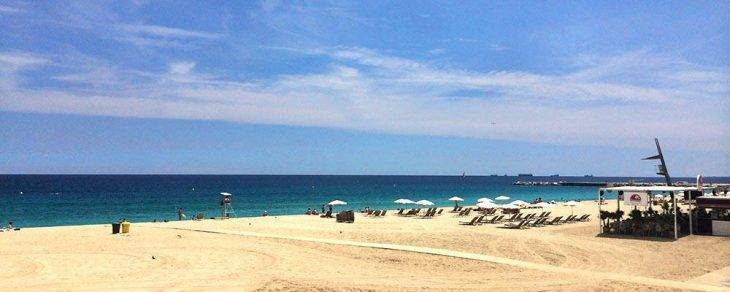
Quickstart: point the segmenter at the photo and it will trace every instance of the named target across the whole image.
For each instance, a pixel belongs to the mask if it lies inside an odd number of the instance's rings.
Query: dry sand
[[[471,219],[446,213],[433,219],[403,218],[390,214],[383,218],[371,218],[358,215],[354,224],[336,223],[335,220],[303,215],[159,223],[134,223],[129,235],[110,235],[110,226],[97,225],[24,229],[20,231],[0,233],[0,290],[62,290],[73,289],[168,290],[326,290],[678,290],[730,290],[730,238],[701,236],[684,237],[676,241],[597,237],[596,203],[586,202],[574,211],[593,214],[593,221],[521,230],[501,229],[500,225],[462,226],[457,222]],[[553,215],[570,214],[570,207],[552,207]]]

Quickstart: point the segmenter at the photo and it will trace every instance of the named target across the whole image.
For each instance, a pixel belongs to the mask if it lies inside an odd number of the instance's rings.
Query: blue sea
[[[220,192],[233,193],[233,207],[238,217],[258,216],[265,210],[271,215],[301,214],[308,208],[321,209],[321,205],[336,199],[348,202],[348,206],[340,206],[335,209],[390,208],[401,207],[391,202],[399,198],[407,198],[415,201],[423,199],[429,200],[440,206],[452,206],[447,199],[453,196],[459,196],[465,199],[464,203],[473,204],[478,198],[508,195],[513,200],[520,199],[528,202],[540,196],[543,200],[594,200],[597,195],[597,187],[549,186],[514,186],[513,181],[572,181],[617,182],[632,179],[645,182],[661,182],[663,178],[581,177],[450,176],[344,176],[322,175],[0,175],[0,224],[13,220],[16,226],[24,227],[111,223],[123,217],[133,222],[160,220],[175,220],[177,208],[183,208],[188,215],[203,211],[206,217],[218,216],[220,212],[219,206]],[[730,183],[730,178],[708,178],[705,182]],[[693,178],[677,178],[684,181],[693,182]]]

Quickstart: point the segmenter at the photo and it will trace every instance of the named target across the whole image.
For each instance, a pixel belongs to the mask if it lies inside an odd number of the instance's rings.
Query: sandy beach
[[[301,215],[160,223],[133,223],[131,233],[112,235],[110,225],[29,228],[0,234],[0,290],[98,290],[105,289],[134,290],[242,290],[321,291],[357,290],[376,291],[429,290],[686,290],[718,291],[730,290],[730,238],[699,236],[682,237],[678,241],[597,237],[596,207],[594,202],[585,202],[573,210],[577,214],[592,214],[592,221],[518,230],[499,228],[503,224],[472,226],[459,225],[472,218],[446,213],[433,219],[406,218],[393,215],[392,211],[385,217],[372,218],[357,214],[355,224],[340,223],[315,216]],[[570,207],[556,206],[550,209],[554,216],[571,214]],[[540,209],[525,209],[523,213],[540,213]]]

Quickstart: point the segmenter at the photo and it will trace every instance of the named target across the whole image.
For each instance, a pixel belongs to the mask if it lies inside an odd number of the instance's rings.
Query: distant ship
[[[559,174],[552,174],[554,175],[550,175],[550,177],[559,177]]]
[[[530,173],[527,174],[518,174],[518,177],[531,177],[534,175]]]
[[[595,177],[593,175],[589,174],[585,175],[583,176],[585,177]]]
[[[497,177],[499,175],[497,174],[492,174],[489,176],[493,177]]]

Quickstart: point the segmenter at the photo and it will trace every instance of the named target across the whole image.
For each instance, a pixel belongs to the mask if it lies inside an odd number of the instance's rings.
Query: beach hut
[[[415,204],[420,205],[426,206],[430,206],[434,205],[434,203],[430,201],[426,200],[420,200],[416,202],[415,203]]]
[[[463,199],[459,197],[455,196],[452,197],[447,200],[452,201],[454,202],[456,207],[458,207],[458,202],[464,201],[463,200]]]

